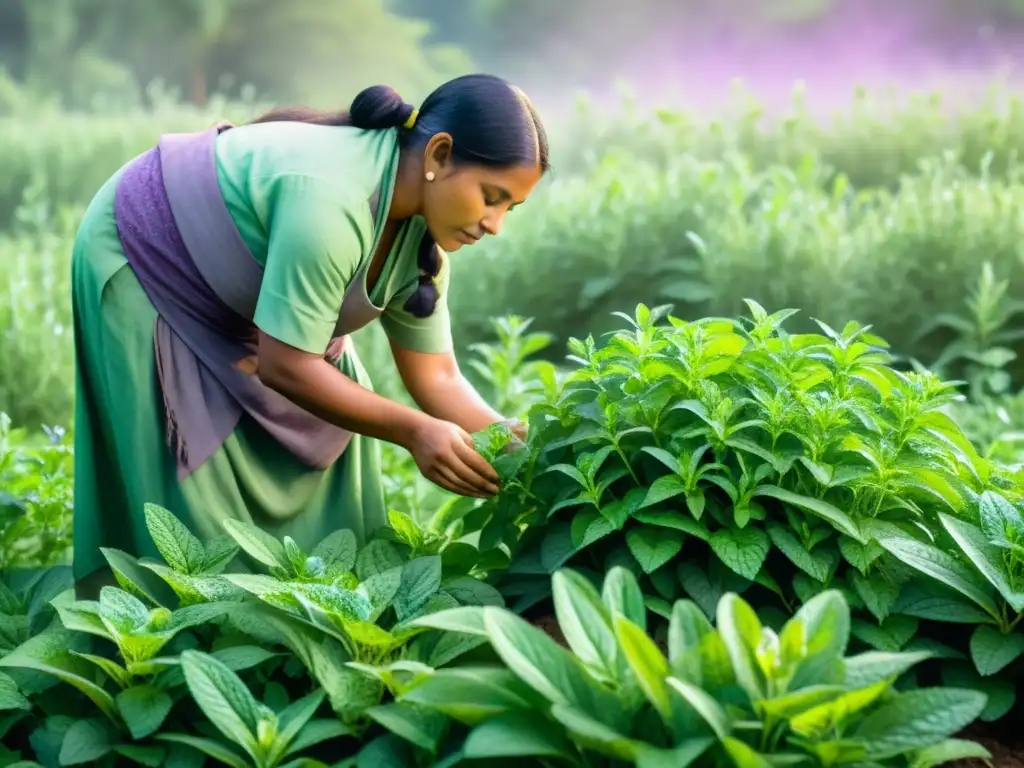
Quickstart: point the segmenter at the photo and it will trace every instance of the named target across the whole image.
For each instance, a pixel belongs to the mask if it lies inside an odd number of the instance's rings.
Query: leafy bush
[[[71,553],[73,489],[73,454],[70,441],[62,429],[56,428],[32,436],[26,429],[14,429],[8,415],[0,411],[0,573],[12,569],[31,569],[68,561]]]
[[[801,605],[828,588],[841,591],[855,611],[851,631],[857,642],[880,651],[927,648],[949,661],[944,671],[994,695],[983,718],[996,720],[1013,706],[1015,675],[992,675],[1020,662],[1024,644],[1018,627],[1022,606],[1016,548],[1024,535],[1021,473],[982,458],[942,407],[956,398],[954,387],[927,373],[901,373],[889,366],[884,341],[853,322],[839,332],[821,323],[822,334],[788,334],[783,326],[792,311],[769,313],[752,301],[746,320],[716,319],[658,324],[659,314],[640,305],[630,325],[599,347],[592,338],[570,342],[576,365],[557,398],[531,409],[528,447],[493,458],[505,481],[500,496],[463,511],[466,530],[479,530],[478,546],[512,551],[512,566],[498,585],[516,612],[539,611],[548,596],[549,575],[564,565],[598,574],[623,565],[642,578],[648,608],[668,620],[673,602],[685,594],[711,616],[723,593],[749,593],[767,622],[777,627]],[[962,668],[955,661],[971,657],[973,664]]]
[[[484,643],[471,634],[440,632],[413,625],[414,620],[436,610],[469,605],[504,605],[501,595],[483,581],[470,577],[464,550],[453,559],[442,544],[431,554],[405,546],[397,532],[358,547],[354,533],[344,529],[329,536],[311,552],[303,552],[287,537],[280,541],[254,527],[229,521],[224,536],[201,543],[168,510],[146,506],[147,527],[164,561],[134,558],[117,550],[103,550],[119,586],[104,586],[97,600],[74,600],[67,570],[48,569],[18,592],[0,585],[0,693],[0,732],[12,758],[30,753],[45,767],[92,761],[111,766],[124,757],[145,765],[197,765],[200,752],[228,765],[313,766],[324,764],[296,757],[330,740],[329,756],[369,749],[380,730],[378,709],[404,671],[443,666]]]
[[[971,690],[925,688],[897,693],[893,682],[929,654],[869,652],[846,656],[852,626],[849,608],[840,592],[828,589],[807,602],[777,633],[762,625],[753,609],[735,593],[724,594],[714,607],[715,628],[699,605],[686,599],[675,602],[662,648],[647,631],[647,611],[639,585],[630,572],[617,566],[597,586],[575,571],[559,570],[552,578],[558,620],[569,650],[510,611],[495,607],[460,607],[420,618],[415,623],[437,629],[471,631],[487,639],[506,668],[463,665],[424,674],[401,695],[395,707],[407,707],[409,719],[425,708],[446,714],[470,728],[459,753],[469,759],[533,756],[551,764],[591,767],[632,764],[646,767],[702,765],[762,766],[805,763],[821,766],[850,764],[934,766],[961,757],[989,757],[984,747],[951,737],[980,715],[986,696]]]

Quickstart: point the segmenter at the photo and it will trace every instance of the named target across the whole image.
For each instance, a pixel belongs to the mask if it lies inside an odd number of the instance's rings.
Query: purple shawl
[[[167,441],[176,458],[180,480],[207,460],[234,430],[245,413],[310,468],[326,469],[344,452],[352,434],[313,415],[263,384],[258,376],[245,372],[244,360],[257,354],[257,331],[251,319],[262,271],[235,227],[220,194],[213,159],[214,137],[228,126],[220,126],[205,132],[164,136],[159,145],[138,157],[126,168],[116,190],[115,216],[122,246],[130,264],[158,313],[154,333],[156,366],[165,409]]]

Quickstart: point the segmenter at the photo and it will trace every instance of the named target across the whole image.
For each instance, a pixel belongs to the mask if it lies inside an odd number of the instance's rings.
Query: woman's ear
[[[424,152],[425,172],[433,171],[437,176],[449,169],[452,163],[452,150],[453,140],[449,133],[438,133],[431,137],[426,146]]]

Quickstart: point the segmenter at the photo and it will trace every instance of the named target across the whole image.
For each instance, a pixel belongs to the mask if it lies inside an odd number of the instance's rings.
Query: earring
[[[433,171],[429,171],[425,173],[426,181],[431,182],[435,179],[435,175]]]

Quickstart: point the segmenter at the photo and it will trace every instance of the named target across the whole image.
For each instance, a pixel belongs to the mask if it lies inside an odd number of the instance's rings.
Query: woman
[[[501,419],[461,376],[453,354],[447,303],[449,253],[500,232],[504,216],[526,199],[548,168],[548,143],[537,113],[523,93],[497,77],[473,74],[444,83],[416,110],[386,86],[359,93],[346,114],[323,115],[304,110],[276,110],[250,124],[161,137],[158,145],[125,165],[102,187],[85,214],[75,242],[72,269],[77,368],[74,571],[80,594],[93,594],[110,576],[100,548],[115,548],[137,556],[157,556],[142,513],[147,502],[167,507],[203,541],[222,534],[227,517],[250,522],[278,537],[289,535],[306,549],[337,528],[351,528],[362,541],[386,521],[377,439],[407,448],[425,477],[454,493],[481,498],[496,493],[496,474],[472,447],[471,433]],[[378,319],[390,341],[401,380],[420,409],[409,408],[376,395],[347,335]]]

